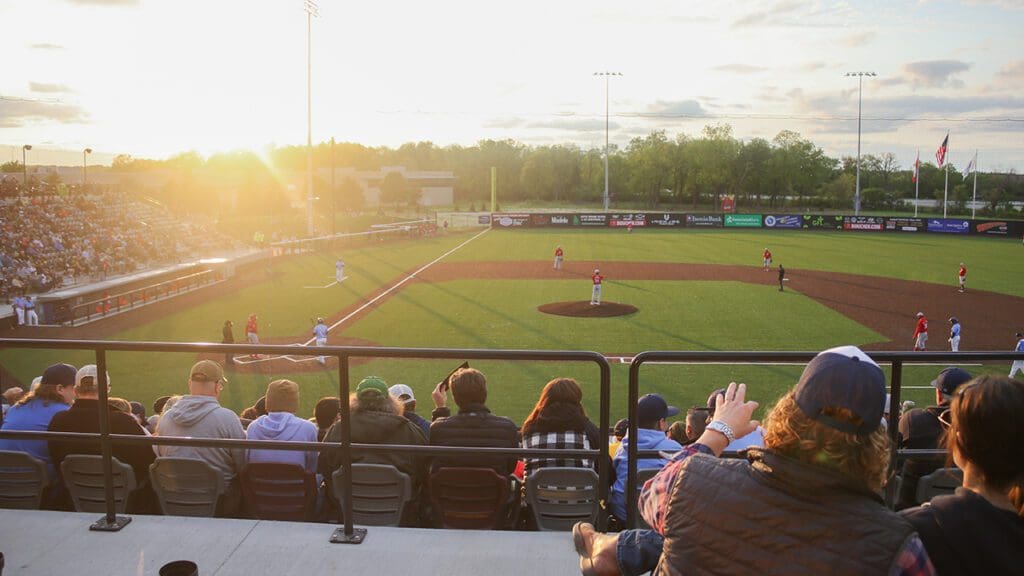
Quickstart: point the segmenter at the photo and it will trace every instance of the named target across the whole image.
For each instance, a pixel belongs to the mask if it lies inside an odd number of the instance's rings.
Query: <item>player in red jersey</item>
[[[556,247],[554,254],[554,263],[553,268],[556,270],[560,270],[562,266],[564,251],[560,245]]]
[[[965,292],[965,286],[967,271],[965,264],[961,261],[959,268],[958,274],[959,286],[959,292]]]
[[[769,271],[770,267],[772,263],[772,254],[770,250],[766,247],[763,253],[763,269],[765,272]]]
[[[601,275],[599,269],[595,269],[592,278],[592,282],[593,286],[592,291],[591,305],[600,305],[601,301],[602,283],[604,276]]]
[[[916,314],[917,319],[916,328],[913,335],[914,343],[913,351],[925,351],[928,334],[928,324],[927,319],[921,311]]]

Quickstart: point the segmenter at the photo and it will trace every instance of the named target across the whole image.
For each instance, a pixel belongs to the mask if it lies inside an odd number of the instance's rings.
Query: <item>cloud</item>
[[[720,65],[711,69],[718,71],[738,74],[750,74],[763,72],[768,70],[767,67],[736,63]]]
[[[971,64],[955,60],[935,60],[933,61],[921,61],[908,63],[901,66],[899,75],[880,80],[881,85],[890,86],[908,84],[915,88],[921,87],[930,88],[941,88],[945,87],[960,88],[965,86],[964,82],[954,76],[971,68]]]
[[[972,6],[994,6],[1000,8],[1012,10],[1019,10],[1024,9],[1024,1],[1018,0],[966,0],[965,3]]]
[[[656,115],[702,116],[706,116],[707,113],[703,106],[696,100],[688,99],[687,100],[669,101],[658,100],[648,106],[644,112],[645,114]]]
[[[29,82],[30,91],[38,93],[70,93],[74,90],[63,84],[40,83],[34,82]]]
[[[482,126],[485,128],[493,128],[508,129],[521,127],[525,125],[525,120],[518,117],[506,117],[502,118],[496,118],[482,122]]]
[[[742,16],[733,22],[732,28],[749,27],[779,23],[779,17],[783,16],[796,10],[801,7],[801,2],[794,0],[781,0],[766,10],[752,12]]]
[[[140,0],[65,0],[66,2],[77,5],[86,6],[136,6],[140,5]]]
[[[858,47],[865,46],[873,40],[877,34],[873,31],[866,31],[848,35],[840,39],[839,42],[843,45],[849,47]]]
[[[29,48],[37,50],[61,50],[66,49],[62,46],[57,44],[49,43],[37,43],[29,45]]]
[[[799,70],[803,72],[813,72],[819,70],[828,66],[828,63],[824,61],[814,61],[810,62],[807,62],[799,66]]]
[[[995,76],[998,82],[1010,85],[1018,85],[1024,83],[1024,60],[1016,60],[1008,63],[1003,66]]]
[[[533,121],[524,125],[524,128],[531,129],[551,129],[578,132],[605,131],[605,118],[571,118]],[[610,121],[608,126],[610,130],[616,130],[621,127],[616,121]]]
[[[88,115],[81,106],[61,103],[52,103],[30,100],[0,99],[0,126],[5,128],[18,127],[35,122],[55,122],[63,124],[83,123],[88,120]]]

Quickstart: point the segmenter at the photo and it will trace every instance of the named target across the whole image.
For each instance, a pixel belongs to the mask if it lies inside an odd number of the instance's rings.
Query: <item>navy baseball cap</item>
[[[969,372],[957,367],[947,367],[940,372],[936,379],[931,382],[931,385],[941,392],[944,396],[951,396],[959,386],[971,380],[973,377]]]
[[[74,366],[64,363],[57,363],[46,368],[42,375],[41,384],[49,385],[70,386],[74,386],[77,370]]]
[[[864,436],[876,431],[880,426],[885,406],[886,388],[884,372],[874,361],[856,346],[842,346],[823,351],[808,363],[794,390],[794,401],[805,415],[823,424],[846,433]],[[828,408],[843,408],[853,413],[860,422],[835,419],[825,413]]]
[[[679,409],[673,406],[669,406],[662,396],[653,393],[645,395],[639,399],[638,403],[637,414],[638,421],[645,422],[667,418],[679,414]]]

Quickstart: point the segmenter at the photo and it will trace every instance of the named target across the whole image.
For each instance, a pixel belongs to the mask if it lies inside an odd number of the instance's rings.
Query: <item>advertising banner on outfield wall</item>
[[[884,231],[907,232],[921,232],[927,229],[926,219],[920,218],[895,217],[887,217],[885,220]]]
[[[577,214],[573,216],[573,226],[600,226],[602,227],[607,225],[608,217],[606,214]]]
[[[531,215],[530,226],[539,227],[564,226],[571,226],[571,214],[565,214],[537,213]]]
[[[953,219],[929,218],[927,221],[927,231],[933,233],[942,233],[967,234],[970,229],[970,222],[962,219]]]
[[[971,233],[989,236],[995,236],[1019,238],[1024,234],[1024,222],[1001,220],[980,220],[971,222]]]
[[[802,223],[802,217],[799,215],[764,215],[763,222],[763,226],[767,228],[800,228]]]
[[[882,231],[885,225],[885,220],[883,217],[863,216],[845,216],[843,222],[843,230],[849,230],[872,231]]]
[[[647,220],[647,225],[655,227],[678,227],[683,226],[686,214],[674,213],[658,213],[656,214],[649,214]]]
[[[762,225],[762,216],[759,214],[726,214],[724,217],[724,227],[753,227],[760,228]]]
[[[495,213],[492,218],[492,226],[509,227],[522,227],[531,225],[531,215],[523,213]]]
[[[843,227],[843,216],[839,215],[803,215],[802,228],[807,229],[834,230],[841,230]]]
[[[608,225],[611,227],[626,227],[630,225],[637,227],[641,227],[646,226],[647,215],[643,213],[629,213],[625,214],[611,214],[608,221]]]
[[[686,227],[723,227],[723,215],[705,214],[687,214],[685,217]]]

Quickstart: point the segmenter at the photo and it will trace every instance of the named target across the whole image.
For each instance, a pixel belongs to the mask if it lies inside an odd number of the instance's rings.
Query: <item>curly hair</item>
[[[797,405],[792,390],[782,397],[768,415],[765,424],[765,447],[802,462],[831,469],[849,478],[862,482],[872,491],[879,492],[886,484],[890,455],[890,440],[883,427],[879,426],[875,431],[865,436],[846,433],[817,422],[804,414]],[[828,416],[841,420],[852,420],[856,418],[851,411],[840,408],[825,410]]]

